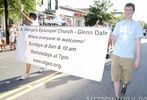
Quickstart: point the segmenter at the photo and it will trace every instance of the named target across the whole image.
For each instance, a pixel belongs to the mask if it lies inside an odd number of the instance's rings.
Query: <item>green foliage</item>
[[[3,0],[0,0],[0,16],[3,15],[4,5],[4,4]]]
[[[113,28],[116,24],[118,22],[124,19],[124,15],[123,14],[119,14],[121,15],[114,17],[111,21],[111,25]]]
[[[143,21],[139,21],[141,25],[143,28],[143,29],[147,29],[147,23],[146,23]]]
[[[147,29],[147,23],[144,24],[144,29]]]
[[[114,15],[113,13],[109,13],[107,12],[109,8],[113,5],[109,0],[95,0],[94,3],[94,5],[90,7],[89,12],[85,17],[86,20],[85,23],[86,26],[93,26],[95,24],[96,20],[99,20],[100,22],[101,25],[103,22],[112,22],[110,21],[114,18],[113,14]]]
[[[21,17],[19,11],[19,7],[21,3],[24,5],[24,10],[27,15],[31,12],[35,11],[36,9],[36,0],[8,0],[8,17],[14,21],[14,22],[18,21]],[[4,9],[4,0],[0,0],[0,15],[3,15]]]

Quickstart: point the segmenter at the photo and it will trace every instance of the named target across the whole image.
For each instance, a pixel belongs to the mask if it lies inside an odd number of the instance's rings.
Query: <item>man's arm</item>
[[[20,4],[20,9],[19,7],[20,11],[19,9],[21,15],[23,15],[21,16],[29,22],[32,23],[32,21],[23,11],[23,6],[24,5]]]
[[[136,57],[134,65],[134,69],[135,67],[136,69],[140,67],[140,63],[141,53],[141,38],[138,38],[136,41]]]
[[[110,38],[112,41],[112,42],[114,46],[116,42],[116,38],[117,39],[115,35],[111,34],[110,37]]]

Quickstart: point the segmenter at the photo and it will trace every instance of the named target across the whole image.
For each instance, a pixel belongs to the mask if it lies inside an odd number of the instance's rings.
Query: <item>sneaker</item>
[[[29,74],[25,74],[21,76],[20,79],[20,80],[24,80],[29,78]]]
[[[120,98],[118,97],[116,97],[115,100],[120,100]]]
[[[121,95],[124,96],[126,92],[127,88],[127,84],[123,83],[122,84]]]
[[[118,97],[116,97],[115,100],[120,100],[120,98]]]

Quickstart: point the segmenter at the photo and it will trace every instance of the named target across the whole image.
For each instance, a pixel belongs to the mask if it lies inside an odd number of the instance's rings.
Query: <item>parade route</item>
[[[34,66],[31,67],[31,74],[29,79],[25,80],[19,80],[20,76],[23,74],[24,70],[24,64],[19,63],[15,61],[14,57],[15,55],[14,51],[8,51],[6,52],[1,52],[0,55],[0,74],[1,72],[0,79],[0,100],[89,100],[92,98],[108,97],[112,98],[114,95],[114,90],[113,85],[111,81],[110,75],[110,71],[111,59],[107,59],[104,71],[103,79],[102,82],[97,82],[70,75],[68,75],[50,70],[46,70],[43,72],[39,73],[40,67]],[[141,64],[141,68],[133,71],[133,79],[131,83],[132,84],[129,84],[128,90],[125,97],[131,97],[135,99],[133,100],[138,100],[140,97],[140,100],[146,100],[147,96],[146,90],[147,90],[146,84],[147,80],[146,71],[146,67],[147,51],[146,53],[147,45],[147,40],[143,38],[142,43],[142,52],[141,57],[142,59]]]

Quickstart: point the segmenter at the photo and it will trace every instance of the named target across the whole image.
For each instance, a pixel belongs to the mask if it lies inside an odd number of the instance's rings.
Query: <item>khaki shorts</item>
[[[129,82],[131,80],[132,76],[132,72],[133,62],[133,58],[124,58],[114,55],[112,55],[111,71],[111,75],[112,81],[118,81]]]

